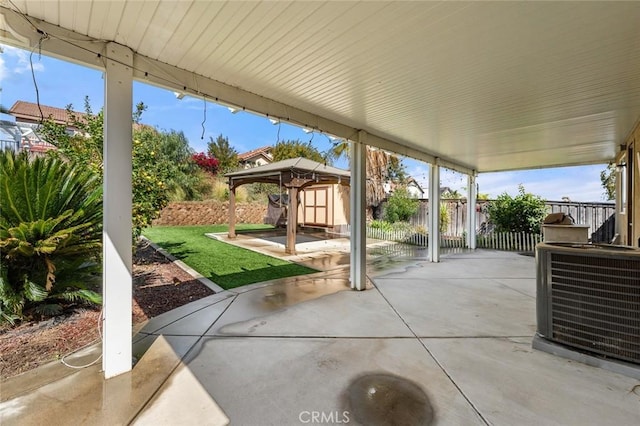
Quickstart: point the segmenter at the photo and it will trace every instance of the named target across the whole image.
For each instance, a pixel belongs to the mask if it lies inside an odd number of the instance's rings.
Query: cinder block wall
[[[220,224],[228,223],[228,202],[207,201],[205,202],[172,202],[162,211],[160,217],[152,222],[155,225],[197,225]],[[236,219],[237,223],[250,223],[259,224],[264,223],[264,218],[266,215],[267,208],[266,204],[250,203],[236,203]]]

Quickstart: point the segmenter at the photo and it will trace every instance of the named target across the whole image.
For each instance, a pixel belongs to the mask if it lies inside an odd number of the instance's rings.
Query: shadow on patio
[[[369,288],[362,292],[348,291],[348,269],[341,267],[316,274],[254,285],[217,294],[152,319],[134,339],[137,353],[146,352],[132,372],[104,382],[96,366],[34,389],[9,389],[15,397],[4,397],[0,409],[2,424],[35,424],[54,417],[58,423],[214,424],[279,425],[309,423],[315,418],[325,423],[378,424],[433,424],[636,424],[640,413],[640,397],[635,392],[637,380],[533,350],[530,345],[535,331],[535,259],[513,253],[478,250],[444,254],[441,263],[430,263],[419,252],[403,257],[379,257],[372,259]]]

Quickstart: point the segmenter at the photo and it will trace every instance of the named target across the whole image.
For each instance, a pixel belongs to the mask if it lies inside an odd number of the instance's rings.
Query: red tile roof
[[[21,120],[29,122],[39,122],[42,118],[46,119],[50,117],[58,124],[67,124],[69,120],[69,116],[66,109],[53,107],[42,105],[39,108],[37,104],[23,101],[16,101],[13,106],[9,110],[9,114],[14,116],[19,121]],[[84,113],[74,112],[74,113],[81,121],[85,115]],[[43,111],[41,116],[40,109]]]
[[[244,153],[238,154],[238,159],[241,161],[245,161],[251,158],[261,155],[263,155],[267,157],[271,157],[270,156],[269,152],[273,149],[272,148],[271,146],[264,146]]]

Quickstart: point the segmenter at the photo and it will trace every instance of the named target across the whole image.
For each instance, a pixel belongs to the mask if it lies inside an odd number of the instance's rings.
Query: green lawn
[[[228,230],[228,225],[209,225],[205,226],[157,226],[145,229],[142,234],[203,275],[225,289],[229,289],[253,283],[317,272],[316,270],[231,245],[206,237],[205,233],[224,232]],[[267,225],[243,225],[237,225],[237,230],[266,229],[272,228]]]

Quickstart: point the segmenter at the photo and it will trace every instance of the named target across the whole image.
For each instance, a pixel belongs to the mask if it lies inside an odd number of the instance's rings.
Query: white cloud
[[[3,79],[13,74],[22,74],[27,72],[31,73],[31,66],[29,58],[31,52],[10,46],[2,45],[4,53],[1,55],[5,57],[3,67],[0,67],[0,76]],[[41,72],[45,69],[43,64],[39,59],[37,52],[32,55],[33,70],[37,72]]]

